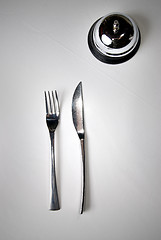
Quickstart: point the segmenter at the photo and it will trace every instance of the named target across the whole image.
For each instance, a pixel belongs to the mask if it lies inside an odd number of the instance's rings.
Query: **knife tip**
[[[81,85],[82,87],[82,81],[80,81],[78,85],[78,86]]]
[[[76,87],[75,92],[80,91],[82,91],[82,81],[80,81]]]

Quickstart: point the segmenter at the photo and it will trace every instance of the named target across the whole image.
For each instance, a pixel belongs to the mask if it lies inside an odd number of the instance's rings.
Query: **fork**
[[[55,156],[55,131],[58,125],[59,121],[59,117],[60,113],[58,97],[56,89],[54,93],[52,90],[51,94],[48,90],[48,92],[44,91],[45,95],[46,115],[46,121],[49,132],[51,143],[51,201],[50,210],[58,210],[60,209],[59,202],[57,187],[56,176]]]

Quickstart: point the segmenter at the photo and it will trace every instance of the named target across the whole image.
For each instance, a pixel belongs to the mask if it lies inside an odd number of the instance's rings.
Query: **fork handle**
[[[51,192],[52,190],[51,195],[51,203],[50,210],[58,210],[60,209],[59,202],[57,187],[56,176],[55,158],[55,132],[53,131],[50,132],[51,146]]]
[[[82,214],[84,210],[84,206],[85,194],[85,146],[84,139],[80,139],[81,146],[82,160],[82,168],[81,172],[82,176],[80,177],[82,177],[81,190],[81,203],[80,210],[80,214]]]

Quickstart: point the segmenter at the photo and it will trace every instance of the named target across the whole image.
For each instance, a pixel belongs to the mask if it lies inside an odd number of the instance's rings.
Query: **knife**
[[[80,140],[81,145],[82,161],[81,173],[82,177],[81,190],[81,199],[80,210],[80,214],[82,214],[84,210],[85,189],[85,139],[84,120],[84,112],[83,99],[82,82],[80,82],[76,88],[74,94],[73,93],[72,106],[72,111],[73,123],[75,127],[77,133]]]

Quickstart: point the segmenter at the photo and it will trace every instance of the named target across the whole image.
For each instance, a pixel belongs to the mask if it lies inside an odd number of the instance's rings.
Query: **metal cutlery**
[[[55,153],[55,131],[57,127],[58,126],[60,113],[59,104],[57,93],[56,89],[54,93],[52,90],[51,94],[48,90],[48,92],[44,91],[45,95],[46,113],[46,121],[49,132],[51,143],[51,203],[50,210],[58,210],[60,209],[59,202],[57,187],[56,176],[56,172]]]
[[[85,191],[85,138],[84,119],[84,112],[83,99],[82,82],[80,82],[76,88],[74,94],[73,93],[72,106],[72,111],[73,123],[75,127],[77,133],[80,140],[81,145],[82,161],[82,166],[81,173],[82,177],[81,194],[81,201],[80,210],[80,214],[82,214],[84,210]]]

